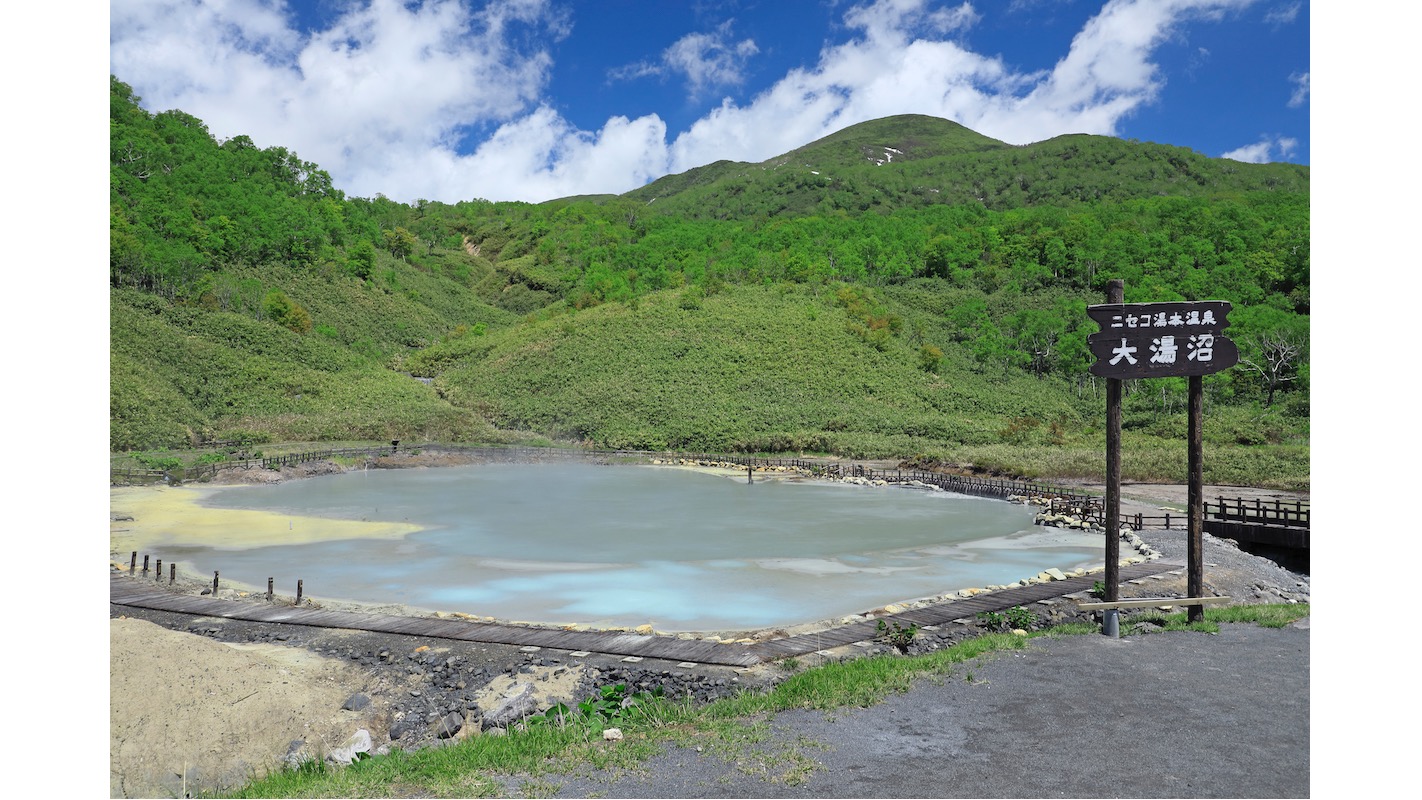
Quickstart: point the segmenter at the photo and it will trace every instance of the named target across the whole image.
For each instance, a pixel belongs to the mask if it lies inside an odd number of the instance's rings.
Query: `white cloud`
[[[727,20],[710,33],[693,33],[685,35],[664,50],[658,62],[636,62],[609,71],[609,78],[616,80],[629,80],[647,77],[664,77],[673,73],[685,76],[690,98],[696,99],[715,89],[743,84],[745,76],[744,71],[748,60],[759,52],[759,48],[751,38],[733,42],[731,35],[734,20]]]
[[[721,158],[760,161],[861,121],[904,112],[941,116],[1007,142],[1025,143],[1071,132],[1114,135],[1120,119],[1154,100],[1164,83],[1151,54],[1186,21],[1217,16],[1254,0],[1111,0],[1078,32],[1066,54],[1049,70],[1027,73],[967,48],[960,40],[981,18],[971,3],[943,6],[931,0],[879,0],[849,7],[842,18],[852,37],[823,47],[815,64],[791,72],[744,104],[726,99],[669,143],[665,122],[654,113],[634,119],[613,114],[598,132],[579,130],[558,114],[547,84],[552,62],[546,44],[569,34],[570,18],[554,0],[492,0],[476,10],[460,0],[373,0],[338,14],[326,29],[308,36],[296,32],[281,0],[111,0],[110,70],[135,88],[149,109],[180,108],[206,121],[217,137],[248,134],[261,146],[282,145],[331,172],[337,186],[354,195],[453,201],[477,197],[537,201],[576,194],[625,192],[668,172],[680,172]],[[751,39],[735,40],[729,21],[712,32],[685,37],[663,52],[661,63],[625,69],[684,74],[693,93],[738,83],[758,47]],[[484,138],[471,149],[459,140],[472,131]]]
[[[664,62],[670,69],[685,74],[689,83],[690,93],[695,98],[710,89],[743,83],[743,71],[746,61],[759,51],[753,40],[747,39],[737,42],[730,42],[731,21],[726,21],[712,34],[690,34],[679,40],[664,52]]]
[[[1295,21],[1303,3],[1297,2],[1291,2],[1269,9],[1265,15],[1265,21],[1273,25],[1278,26],[1291,23]]]
[[[1290,81],[1295,84],[1295,89],[1287,103],[1288,107],[1299,107],[1306,103],[1309,99],[1310,91],[1310,73],[1305,72],[1300,74],[1296,73],[1290,75]]]
[[[395,0],[376,0],[341,13],[328,28],[306,39],[291,29],[283,4],[258,0],[112,0],[110,24],[111,72],[133,85],[150,109],[179,108],[204,120],[216,136],[250,135],[260,146],[283,145],[331,172],[339,185],[356,195],[386,194],[408,198],[426,178],[394,171],[395,165],[438,159],[438,151],[451,149],[463,127],[511,120],[535,105],[552,61],[545,50],[519,50],[509,44],[509,29],[517,24],[539,26],[555,37],[566,31],[565,21],[542,0],[504,0],[476,12],[453,0],[431,0],[413,8]]]
[[[1221,157],[1248,163],[1268,163],[1286,159],[1297,149],[1298,141],[1292,137],[1274,136],[1264,136],[1258,142],[1224,153]]]

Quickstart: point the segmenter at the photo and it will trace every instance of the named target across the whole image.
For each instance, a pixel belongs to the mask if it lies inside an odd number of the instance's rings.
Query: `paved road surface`
[[[1097,634],[1035,640],[1028,652],[1003,654],[959,670],[943,681],[920,680],[911,691],[868,709],[785,712],[771,719],[769,739],[737,749],[738,765],[714,754],[714,748],[673,748],[650,761],[642,774],[538,777],[560,787],[557,797],[1308,797],[1310,793],[1310,633],[1306,619],[1293,628],[1267,629],[1251,625],[1224,625],[1219,635],[1173,632],[1112,639]],[[525,779],[515,778],[508,785],[515,797]]]

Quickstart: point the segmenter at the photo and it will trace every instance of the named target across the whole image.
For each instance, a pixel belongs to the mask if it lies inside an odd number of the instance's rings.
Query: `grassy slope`
[[[849,330],[853,321],[831,288],[783,284],[771,287],[731,287],[704,299],[673,291],[655,293],[633,305],[613,304],[533,321],[498,332],[444,342],[407,358],[406,365],[414,374],[434,376],[441,396],[500,425],[608,448],[830,453],[859,458],[897,458],[917,455],[1014,474],[1072,477],[1100,476],[1104,470],[1103,392],[971,362],[964,348],[948,340],[941,317],[911,304],[931,304],[929,287],[880,292],[883,302],[906,319],[901,332],[880,350]],[[1308,451],[1306,436],[1280,424],[1273,442],[1241,448],[1234,439],[1240,430],[1261,430],[1250,410],[1215,409],[1206,425],[1207,481],[1307,489]],[[1128,479],[1178,481],[1185,475],[1184,416],[1140,413],[1150,424],[1127,429],[1124,473]],[[945,355],[935,374],[919,369],[914,329],[923,340],[940,343]]]
[[[613,304],[533,323],[457,347],[437,347],[410,360],[411,370],[441,373],[436,383],[455,405],[482,409],[500,424],[589,441],[598,446],[758,451],[827,450],[862,456],[908,454],[933,449],[945,441],[991,443],[1003,419],[1026,414],[1081,422],[1081,410],[1064,390],[1042,393],[1038,381],[1022,376],[947,381],[917,368],[914,347],[898,336],[881,352],[848,330],[850,319],[829,289],[784,285],[771,288],[733,287],[699,301],[699,308],[684,308],[680,292],[660,292],[632,306]],[[966,371],[966,364],[958,363],[944,375]]]
[[[156,442],[180,447],[196,435],[225,439],[242,430],[274,439],[488,438],[494,434],[487,423],[447,404],[429,387],[389,368],[396,356],[435,341],[459,324],[510,325],[516,317],[484,304],[448,280],[406,265],[387,266],[388,279],[371,284],[341,275],[285,271],[278,285],[289,297],[309,310],[317,328],[304,336],[248,314],[179,305],[133,290],[112,290],[110,308],[111,449],[150,447]],[[273,285],[272,273],[251,272]]]

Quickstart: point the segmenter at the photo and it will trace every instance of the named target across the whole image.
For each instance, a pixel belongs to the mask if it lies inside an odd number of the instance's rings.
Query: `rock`
[[[1065,580],[1067,576],[1060,570],[1056,568],[1049,568],[1042,573],[1047,576],[1052,580]]]
[[[537,708],[537,702],[532,684],[522,684],[509,693],[501,704],[492,712],[483,718],[482,727],[486,730],[493,728],[506,728],[511,724],[528,716],[535,712]]]
[[[608,728],[603,731],[603,739],[606,741],[619,741],[623,739],[623,734],[619,728]]]
[[[357,693],[350,696],[341,707],[343,710],[354,711],[360,711],[370,706],[372,701],[369,697],[361,693]]]
[[[389,731],[389,736],[392,741],[399,740],[403,738],[408,734],[420,728],[421,724],[419,720],[415,719],[412,715],[401,720],[392,725]]]
[[[654,632],[653,626],[649,624],[638,625],[634,630],[634,632],[641,635],[652,635]]]
[[[451,712],[438,721],[435,726],[435,733],[438,738],[443,739],[451,738],[460,732],[464,725],[464,718],[459,712]]]
[[[328,753],[325,758],[329,762],[340,765],[348,764],[356,760],[358,754],[367,754],[371,751],[372,741],[369,732],[364,729],[359,729],[340,747],[334,749]]]
[[[305,741],[301,739],[290,741],[287,752],[283,758],[283,763],[287,766],[293,769],[299,768],[308,758],[304,751]]]

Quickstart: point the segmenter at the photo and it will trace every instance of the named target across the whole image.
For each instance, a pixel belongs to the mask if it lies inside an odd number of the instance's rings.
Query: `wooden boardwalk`
[[[875,639],[878,619],[835,627],[821,632],[749,644],[729,644],[609,631],[576,631],[435,618],[380,615],[298,608],[282,604],[217,599],[168,591],[156,582],[117,573],[111,575],[110,602],[115,605],[256,622],[289,624],[429,637],[463,641],[659,659],[702,664],[741,667]],[[888,623],[940,626],[958,619],[973,620],[980,612],[997,611],[1090,590],[1098,576],[1090,576],[1019,587],[882,617]],[[1122,582],[1185,568],[1181,564],[1155,562],[1120,567]]]

